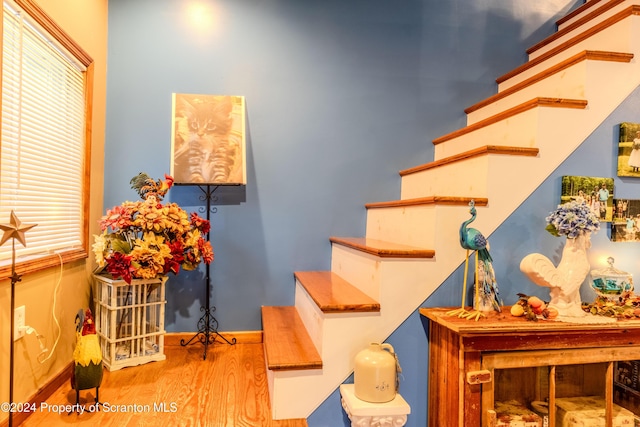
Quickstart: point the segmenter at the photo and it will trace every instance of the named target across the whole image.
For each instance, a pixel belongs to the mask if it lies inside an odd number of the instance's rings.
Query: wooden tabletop
[[[621,319],[604,323],[574,323],[562,321],[540,319],[536,321],[529,321],[524,317],[515,317],[510,314],[510,306],[504,306],[501,313],[495,312],[486,313],[486,317],[481,317],[478,321],[447,315],[449,311],[457,309],[456,307],[438,308],[420,308],[419,311],[421,315],[460,334],[472,334],[512,332],[555,331],[595,330],[640,329],[640,319]],[[590,317],[602,319],[609,319],[602,316],[586,315]]]

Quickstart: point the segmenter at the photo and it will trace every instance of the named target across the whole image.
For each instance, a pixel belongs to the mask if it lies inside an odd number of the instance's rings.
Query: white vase
[[[361,400],[374,403],[378,403],[389,402],[395,398],[397,390],[396,384],[397,378],[397,363],[393,347],[389,344],[371,343],[367,348],[359,352],[355,358],[354,383],[354,392],[356,397]]]
[[[549,305],[557,308],[560,314],[564,315],[581,317],[586,315],[581,306],[581,302],[580,289],[591,269],[586,252],[591,245],[590,239],[590,235],[586,234],[572,239],[566,239],[565,245],[563,249],[562,257],[557,269],[565,276],[561,286],[552,287],[550,291],[551,299]]]

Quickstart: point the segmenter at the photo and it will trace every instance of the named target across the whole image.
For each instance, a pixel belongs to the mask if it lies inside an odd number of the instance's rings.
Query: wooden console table
[[[429,360],[428,427],[490,427],[495,423],[494,400],[498,400],[496,393],[517,399],[521,393],[524,399],[534,400],[541,399],[549,402],[549,408],[555,408],[555,397],[571,397],[580,393],[597,394],[604,398],[606,413],[606,427],[612,427],[614,362],[640,359],[640,320],[620,320],[614,323],[582,324],[542,320],[535,322],[509,315],[509,306],[500,313],[492,313],[476,322],[445,314],[453,308],[421,308],[419,313],[429,319]],[[555,426],[555,410],[549,410],[549,426]],[[571,372],[564,375],[558,375],[556,368]],[[563,381],[572,381],[580,384],[565,385]],[[581,378],[580,369],[588,374]],[[518,374],[506,375],[510,371]],[[501,381],[507,384],[495,384]]]

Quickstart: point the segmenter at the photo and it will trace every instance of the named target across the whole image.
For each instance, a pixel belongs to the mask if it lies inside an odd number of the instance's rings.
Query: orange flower
[[[194,270],[200,262],[209,263],[213,261],[213,250],[210,243],[202,236],[210,230],[210,222],[201,218],[196,213],[189,215],[175,203],[161,204],[160,199],[173,184],[173,178],[165,174],[165,179],[158,191],[153,191],[153,180],[145,179],[140,188],[147,189],[139,193],[146,200],[133,202],[128,201],[109,209],[99,222],[103,234],[95,236],[95,242],[92,248],[99,267],[106,267],[107,271],[116,279],[121,277],[128,282],[133,278],[150,278],[169,272],[178,273],[181,267],[186,270]]]

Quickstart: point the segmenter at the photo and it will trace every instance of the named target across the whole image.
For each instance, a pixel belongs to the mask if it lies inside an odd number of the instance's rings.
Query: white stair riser
[[[600,5],[601,6],[607,1],[602,1],[599,6],[594,8],[593,7],[588,9],[587,11],[566,20],[556,27],[558,31],[562,30],[570,25],[571,25],[583,17],[597,9]]]
[[[382,262],[380,258],[349,248],[336,244],[332,244],[331,271],[335,273],[342,278],[375,300],[380,302],[380,293],[381,279],[380,275]]]
[[[478,109],[467,114],[467,125],[471,125],[500,113],[506,110],[538,97],[573,99],[588,99],[585,88],[587,85],[587,77],[589,65],[601,66],[604,61],[582,61],[571,66],[540,81],[530,85],[514,93]],[[608,67],[600,73],[593,73],[598,79],[612,74],[605,74],[605,71],[611,73],[611,68]],[[614,63],[619,69],[629,64],[619,63]],[[596,80],[592,77],[591,82],[597,82],[601,84],[602,80]]]
[[[386,317],[394,307],[385,307],[384,292],[389,290],[393,292],[399,289],[396,283],[407,275],[416,274],[426,268],[432,268],[436,263],[434,259],[381,258],[350,248],[334,244],[332,248],[332,260],[331,271],[380,303],[381,307],[380,313]],[[437,222],[441,237],[446,235],[447,247],[442,249],[443,261],[440,265],[445,265],[449,261],[455,264],[455,259],[463,256],[463,251],[457,244],[451,245],[452,241],[458,243],[458,229],[462,220],[467,219],[468,215],[462,207],[451,206],[448,212],[457,211],[457,215],[443,214]],[[412,282],[410,276],[406,282]],[[391,287],[385,290],[385,286]]]
[[[607,0],[600,1],[595,7],[589,8],[581,13],[571,18],[566,20],[559,25],[556,30],[561,31],[567,27],[574,24],[577,21],[593,13],[599,9],[606,6],[611,1]],[[586,24],[587,28],[592,27],[594,23],[598,23],[602,22],[605,18],[605,16],[608,17],[612,15],[616,12],[623,10],[633,4],[638,4],[638,1],[625,1],[621,4],[619,4],[613,9],[613,12],[610,12],[606,15],[602,14],[594,19],[593,19]],[[592,0],[588,0],[584,3],[588,3]]]
[[[528,110],[500,121],[435,145],[434,154],[434,159],[438,160],[452,156],[462,152],[468,151],[488,145],[505,145],[521,147],[536,147],[537,141],[537,134],[539,122],[538,117],[539,110],[543,108],[552,108],[550,107],[535,107]]]
[[[500,145],[539,148],[541,153],[546,148],[563,150],[568,147],[573,150],[593,131],[599,122],[593,122],[604,114],[609,114],[637,86],[640,75],[635,75],[635,81],[620,81],[612,82],[612,89],[608,96],[603,96],[588,103],[587,108],[537,107],[491,125],[438,144],[435,148],[435,159],[440,159],[487,145]],[[575,129],[566,123],[585,123]]]
[[[322,354],[323,336],[323,314],[320,309],[296,278],[295,293],[295,306],[301,319],[319,354]]]
[[[412,206],[368,209],[367,213],[366,226],[366,237],[369,238],[408,245],[423,248],[434,248],[435,241],[434,236],[435,228],[427,225],[435,223],[435,216],[436,212],[435,205],[414,205]]]
[[[595,50],[619,52],[633,52],[630,28],[631,22],[639,17],[631,16],[601,31],[590,38],[584,41],[579,42],[572,46],[555,55],[549,60],[544,61],[502,82],[498,86],[498,92],[502,91],[543,71],[552,65],[563,61],[577,54],[586,50]],[[551,46],[555,46],[561,42],[557,41]],[[550,49],[547,45],[544,50]],[[563,37],[562,41],[566,41]]]
[[[536,97],[543,97],[587,100],[591,104],[597,103],[603,100],[613,99],[617,100],[627,96],[634,87],[629,83],[634,81],[639,69],[638,60],[630,63],[593,60],[584,61],[551,76],[541,82],[531,85],[515,93],[468,114],[468,125],[472,124],[492,116]],[[611,91],[604,93],[599,90],[604,80],[612,84]],[[616,75],[615,81],[610,77]]]
[[[536,50],[529,55],[529,60],[534,59],[546,53],[550,50],[553,49],[587,30],[597,25],[602,23],[608,19],[634,5],[640,4],[640,1],[636,0],[626,0],[605,12],[600,14],[596,17],[580,27],[575,28],[565,35],[550,43]],[[589,14],[598,9],[593,9],[588,12]],[[609,0],[604,0],[602,4],[609,2]],[[589,40],[593,39],[593,35]]]
[[[403,176],[401,183],[401,199],[408,199],[444,195],[454,197],[467,197],[471,194],[475,197],[488,197],[487,180],[487,169],[493,156],[483,155],[452,163]],[[468,176],[474,178],[463,180],[458,177]]]

